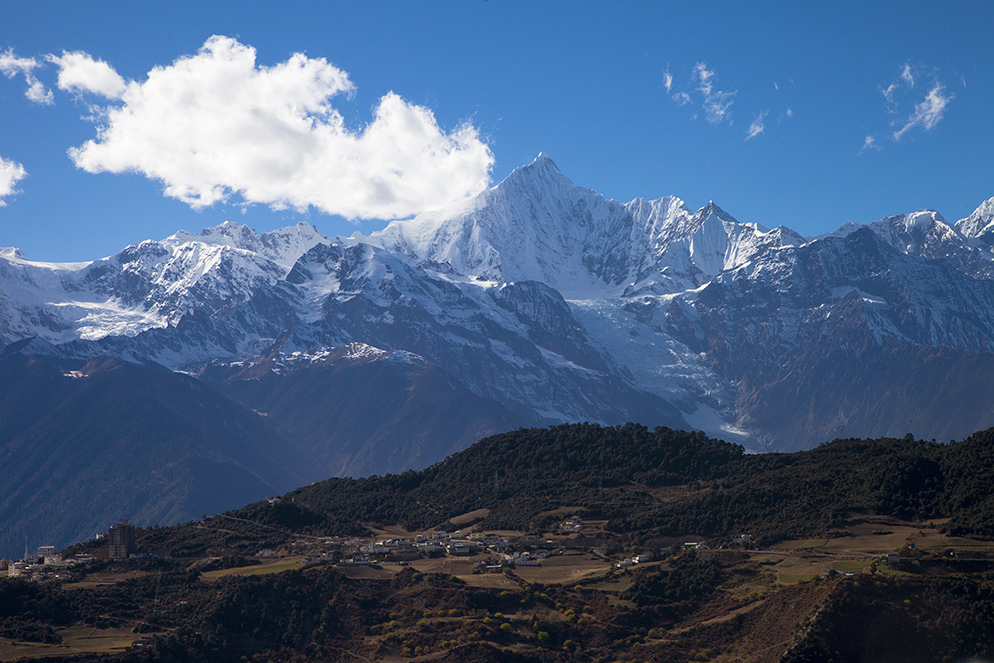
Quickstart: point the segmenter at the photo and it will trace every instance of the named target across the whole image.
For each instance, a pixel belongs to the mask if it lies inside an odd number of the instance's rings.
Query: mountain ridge
[[[818,443],[826,425],[815,426],[799,440],[787,441],[758,422],[749,406],[799,352],[798,339],[818,345],[818,334],[836,306],[853,306],[855,312],[830,323],[831,331],[857,349],[866,337],[882,349],[887,343],[916,348],[985,356],[992,351],[994,254],[983,240],[994,199],[985,201],[967,218],[951,224],[935,211],[922,210],[865,224],[847,224],[826,235],[806,239],[788,228],[740,222],[712,201],[695,211],[675,196],[621,203],[572,183],[544,153],[476,197],[398,222],[368,236],[327,239],[306,223],[261,234],[231,221],[196,233],[180,231],[160,242],[146,241],[94,262],[61,265],[30,262],[11,249],[0,254],[0,343],[38,335],[65,356],[87,358],[106,354],[130,361],[153,361],[194,373],[211,364],[251,361],[283,338],[284,352],[313,356],[355,343],[414,354],[446,371],[471,394],[499,403],[531,422],[591,420],[607,424],[639,419],[650,425],[698,426],[758,449],[797,448]],[[771,382],[741,380],[748,365]],[[981,425],[994,422],[970,416]]]

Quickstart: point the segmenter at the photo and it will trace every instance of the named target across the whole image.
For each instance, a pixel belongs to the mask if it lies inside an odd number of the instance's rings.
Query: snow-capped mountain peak
[[[217,246],[224,246],[254,253],[274,262],[284,269],[284,274],[289,272],[295,262],[305,253],[316,245],[331,241],[310,224],[302,221],[295,225],[260,234],[247,226],[230,221],[226,221],[217,226],[204,229],[198,233],[192,233],[182,230],[163,240],[162,244],[171,247],[191,242]]]
[[[7,260],[26,260],[26,256],[19,248],[13,247],[0,247],[0,258]]]
[[[501,188],[505,189],[520,186],[533,190],[541,188],[548,192],[564,192],[568,195],[575,189],[579,187],[563,174],[551,157],[542,152],[530,163],[516,168],[499,184],[492,189]]]
[[[611,292],[631,292],[649,287],[659,293],[697,286],[722,271],[736,268],[759,251],[804,243],[803,238],[785,228],[771,233],[759,224],[742,224],[712,201],[694,213],[681,199],[670,196],[651,201],[638,198],[624,205],[574,183],[561,173],[553,160],[543,153],[531,163],[514,170],[503,182],[473,198],[408,220],[394,222],[367,240],[374,245],[414,257],[420,264],[495,283],[532,280],[552,285],[568,299],[590,299]]]
[[[15,249],[0,250],[0,340],[9,343],[34,335],[70,352],[157,361],[172,368],[194,371],[212,361],[246,361],[279,344],[305,363],[340,347],[374,347],[390,353],[409,352],[446,371],[473,394],[506,404],[530,421],[599,420],[681,421],[671,405],[713,432],[774,429],[787,419],[776,404],[785,398],[804,409],[808,384],[820,384],[819,367],[852,360],[839,380],[856,374],[877,348],[924,356],[932,351],[986,353],[994,347],[994,257],[984,238],[994,234],[994,198],[954,227],[932,209],[889,217],[868,225],[849,224],[822,238],[805,239],[788,228],[740,222],[712,201],[695,210],[675,196],[621,203],[572,183],[547,155],[542,154],[495,186],[471,198],[387,226],[371,236],[329,240],[307,223],[261,234],[231,221],[196,233],[181,231],[165,240],[137,243],[108,258],[71,267],[29,262]],[[796,433],[803,441],[835,424],[823,424]],[[858,381],[839,385],[840,395],[861,389]],[[767,397],[777,383],[790,391]],[[778,440],[796,439],[785,429]]]
[[[984,202],[969,216],[961,220],[956,223],[956,228],[964,237],[971,238],[994,237],[994,196]]]
[[[867,225],[850,221],[832,232],[810,239],[841,238],[847,237],[860,230],[867,229],[887,245],[903,254],[945,261],[956,269],[974,278],[994,278],[994,255],[989,246],[994,237],[989,230],[985,233],[984,228],[994,220],[994,198],[980,206],[971,216],[952,225],[937,211],[928,209],[887,217]],[[992,220],[985,222],[985,214]]]
[[[887,243],[903,253],[915,255],[923,255],[928,252],[929,247],[941,243],[961,240],[958,232],[935,210],[920,210],[912,213],[887,217],[871,224],[870,229]]]
[[[192,233],[185,230],[180,230],[163,241],[164,244],[179,244],[193,241],[215,245],[229,246],[234,248],[247,249],[257,241],[258,235],[254,230],[243,224],[239,224],[231,221],[224,221],[219,225],[201,230],[199,233]]]
[[[421,263],[467,276],[495,282],[534,280],[545,282],[571,295],[604,285],[604,279],[586,266],[592,237],[602,238],[605,230],[619,228],[627,214],[623,206],[591,190],[579,187],[562,174],[551,158],[541,153],[532,163],[516,169],[498,185],[472,198],[402,221],[395,221],[369,238],[370,242],[391,250],[411,255]]]
[[[736,219],[727,213],[711,200],[702,208],[695,213],[694,218],[694,223],[699,226],[702,226],[710,220],[715,219],[721,222],[730,223],[738,223]]]

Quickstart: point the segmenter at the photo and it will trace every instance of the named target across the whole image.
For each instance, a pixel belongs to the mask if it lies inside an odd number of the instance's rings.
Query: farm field
[[[298,557],[294,557],[257,565],[238,567],[206,572],[201,575],[201,579],[208,582],[215,581],[220,578],[232,576],[265,575],[263,574],[279,573],[285,571],[299,569],[304,566],[302,558]]]
[[[112,585],[122,581],[140,577],[144,575],[149,575],[148,571],[133,570],[131,571],[116,573],[98,573],[87,575],[85,579],[79,581],[63,583],[62,587],[67,590],[82,589],[87,589],[101,586]]]
[[[749,556],[749,564],[760,566],[765,572],[763,584],[771,581],[784,586],[796,585],[831,573],[852,574],[894,571],[882,559],[889,553],[904,551],[903,557],[949,555],[959,559],[981,557],[994,559],[994,543],[945,535],[940,529],[945,522],[939,519],[917,523],[878,516],[853,515],[848,526],[834,529],[824,537],[784,541],[764,550],[741,549]],[[513,572],[522,582],[569,585],[586,584],[608,592],[622,591],[629,583],[623,579],[635,570],[615,569],[614,564],[622,559],[621,555],[606,555],[603,547],[585,545],[602,543],[604,521],[584,521],[584,531],[567,536],[554,532],[543,533],[538,539],[554,543],[546,546],[551,554],[536,566],[517,566]],[[521,583],[494,572],[480,573],[475,564],[497,559],[493,553],[483,552],[466,556],[423,557],[406,563],[384,562],[369,566],[336,566],[345,576],[355,579],[389,579],[408,566],[421,573],[453,575],[471,586],[515,590]],[[207,582],[231,576],[270,574],[304,567],[303,558],[296,556],[257,565],[206,572],[201,577]],[[398,525],[384,526],[367,523],[378,543],[396,537],[412,539],[417,535],[430,536],[432,532],[408,531]],[[486,531],[512,540],[524,535],[520,530]],[[482,509],[459,517],[460,522],[473,522],[486,515]],[[114,582],[116,578],[108,576],[86,581],[96,584]],[[575,509],[565,508],[548,513],[564,516]],[[699,554],[703,557],[713,556],[717,551],[704,549]]]
[[[855,516],[849,526],[835,530],[826,538],[786,541],[762,551],[748,551],[751,557],[773,571],[781,584],[790,585],[824,576],[832,571],[846,574],[869,573],[878,570],[885,573],[895,571],[882,558],[891,553],[898,553],[902,559],[911,560],[923,557],[957,559],[994,559],[994,542],[949,536],[939,530],[946,522],[939,519],[916,523],[878,516]]]
[[[62,644],[27,643],[0,637],[0,661],[8,661],[55,656],[62,656],[82,654],[112,654],[130,649],[134,643],[146,636],[133,633],[131,626],[107,629],[98,629],[87,626],[72,626],[55,630],[63,640]]]

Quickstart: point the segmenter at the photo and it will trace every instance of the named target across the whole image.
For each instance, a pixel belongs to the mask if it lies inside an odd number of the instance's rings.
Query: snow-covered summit
[[[964,237],[971,238],[981,238],[985,236],[994,236],[994,196],[984,202],[969,216],[957,222],[955,227]]]
[[[573,295],[604,283],[583,264],[590,251],[589,241],[598,228],[610,228],[619,224],[627,215],[624,207],[590,190],[580,188],[563,175],[548,156],[541,154],[531,163],[516,169],[500,184],[473,197],[407,220],[395,221],[369,239],[390,250],[411,255],[423,263],[437,265],[463,275],[497,282],[531,280],[541,281]]]
[[[812,239],[823,239],[831,237],[845,238],[860,230],[867,229],[886,244],[901,253],[930,259],[943,260],[956,269],[974,278],[994,278],[994,255],[990,248],[990,241],[984,239],[985,227],[994,223],[994,198],[983,204],[969,217],[952,225],[939,212],[929,209],[886,217],[869,224],[860,224],[850,221],[832,232]],[[994,235],[985,235],[990,239],[994,239]]]
[[[492,282],[536,280],[556,288],[568,299],[587,299],[630,290],[642,281],[652,282],[653,288],[678,289],[699,285],[702,278],[737,266],[761,249],[804,243],[803,238],[786,228],[771,232],[757,224],[741,224],[712,201],[696,212],[673,195],[652,201],[638,198],[624,205],[589,189],[579,187],[562,174],[552,159],[542,153],[531,163],[514,170],[503,182],[476,196],[408,220],[396,221],[367,240],[386,249],[410,255],[423,264]]]
[[[41,263],[27,260],[17,248],[0,251],[0,342],[35,336],[54,343],[136,337],[146,332],[174,327],[193,314],[213,315],[219,324],[245,324],[218,314],[248,301],[265,289],[277,287],[295,263],[308,249],[330,241],[306,223],[260,234],[244,225],[227,222],[199,233],[180,231],[162,241],[148,240],[129,246],[107,258],[85,263]],[[188,349],[172,350],[176,366],[199,357]],[[218,353],[218,347],[201,348],[200,353]]]
[[[871,224],[870,229],[887,243],[903,253],[911,255],[928,255],[934,247],[951,243],[962,244],[962,236],[935,210],[920,210],[912,213],[887,217]]]
[[[20,248],[13,247],[0,247],[0,258],[7,260],[26,260],[26,257]]]
[[[193,241],[216,245],[230,246],[236,248],[246,249],[253,244],[258,237],[257,233],[246,225],[229,221],[225,221],[217,226],[203,229],[198,233],[194,233],[184,230],[180,230],[162,242],[168,244],[178,244]]]
[[[804,238],[788,228],[741,222],[711,200],[697,210],[675,196],[619,202],[572,183],[547,155],[543,154],[477,196],[387,226],[372,236],[328,239],[306,222],[263,234],[231,221],[196,233],[181,231],[162,241],[146,240],[101,260],[69,266],[31,262],[15,249],[0,249],[0,345],[33,336],[73,353],[156,361],[172,368],[195,371],[212,361],[248,361],[279,345],[302,362],[316,361],[341,347],[364,357],[377,348],[399,359],[405,351],[445,370],[473,394],[502,403],[538,423],[569,420],[695,422],[712,432],[774,430],[786,418],[776,405],[787,391],[762,404],[771,385],[782,383],[803,410],[809,384],[822,384],[816,368],[837,361],[820,351],[872,353],[876,346],[926,348],[977,353],[994,349],[994,255],[986,238],[994,238],[994,198],[954,227],[931,209],[889,217],[867,225],[849,224],[821,238]],[[852,375],[861,375],[863,356],[852,359]],[[840,386],[840,394],[860,389],[858,381]]]
[[[162,241],[165,246],[175,246],[191,242],[195,242],[215,246],[225,246],[258,254],[278,264],[287,272],[301,256],[316,245],[331,241],[306,222],[260,234],[246,225],[226,221],[217,226],[205,229],[198,233],[192,233],[182,230]]]

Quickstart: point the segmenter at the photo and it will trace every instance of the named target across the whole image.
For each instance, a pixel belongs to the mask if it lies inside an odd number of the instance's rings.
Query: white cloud
[[[720,91],[707,97],[704,102],[705,117],[711,124],[718,124],[727,119],[730,121],[730,110],[735,92],[722,92]]]
[[[746,135],[745,142],[759,135],[764,133],[765,127],[764,121],[766,116],[769,112],[769,110],[765,110],[760,112],[751,124]]]
[[[788,107],[785,112],[786,117],[788,118],[792,118],[795,112],[791,109],[793,108]]]
[[[693,76],[699,81],[699,90],[705,95],[711,94],[713,90],[713,85],[710,80],[714,77],[714,71],[708,69],[706,62],[699,62],[695,64],[693,71]]]
[[[913,88],[915,84],[915,80],[911,68],[910,63],[905,63],[903,66],[900,78],[912,88]]]
[[[880,145],[877,142],[874,136],[870,135],[867,135],[864,140],[864,143],[859,152],[861,153],[867,150],[872,149],[878,151],[882,149]]]
[[[21,164],[11,160],[6,160],[0,155],[0,208],[8,204],[3,199],[16,193],[16,184],[25,177],[27,173]]]
[[[713,124],[718,124],[727,119],[730,121],[731,106],[733,102],[733,98],[737,91],[732,92],[715,89],[713,81],[715,77],[715,70],[710,70],[705,62],[699,62],[694,67],[693,74],[698,83],[697,91],[701,93],[703,100],[703,107],[707,121]]]
[[[886,103],[886,111],[895,117],[890,124],[892,128],[890,138],[897,143],[909,132],[917,128],[928,131],[933,129],[942,120],[947,106],[955,98],[954,94],[946,92],[946,88],[939,80],[939,71],[918,64],[905,63],[899,67],[898,76],[888,85],[878,87]],[[868,135],[860,152],[870,149],[880,150],[882,147],[878,140]],[[923,80],[931,80],[929,90],[924,98],[916,95],[916,85]]]
[[[76,166],[89,172],[138,172],[164,183],[164,194],[200,208],[238,196],[245,202],[302,210],[310,207],[349,218],[401,218],[478,192],[487,186],[494,155],[468,122],[446,134],[438,125],[431,109],[409,103],[391,91],[380,99],[370,123],[356,132],[346,127],[343,117],[330,103],[333,96],[351,93],[354,88],[346,73],[322,59],[298,54],[272,67],[256,66],[256,50],[228,37],[214,36],[194,55],[180,58],[171,64],[154,68],[143,82],[128,81],[118,104],[110,103],[101,109],[97,137],[68,152]],[[73,79],[80,88],[105,93],[115,90],[95,76],[96,69],[87,64],[87,75]]]
[[[60,56],[48,55],[48,60],[58,66],[59,70],[57,86],[60,90],[76,92],[86,92],[98,94],[109,99],[118,99],[123,95],[126,85],[124,79],[109,65],[105,61],[97,60],[85,52],[65,52]]]
[[[726,121],[731,125],[731,108],[737,91],[718,90],[716,86],[717,77],[714,70],[710,69],[705,61],[695,63],[691,71],[690,79],[692,87],[671,94],[672,100],[679,105],[683,106],[698,102],[706,120],[710,123],[716,125]],[[673,83],[673,77],[667,72],[664,76],[664,81],[669,93]],[[696,108],[691,120],[696,120],[698,116]]]
[[[881,93],[885,99],[888,111],[893,113],[897,112],[896,107],[896,103],[894,98],[898,87],[898,83],[891,83],[887,88],[881,88]]]
[[[673,75],[668,71],[663,73],[663,78],[664,86],[668,95],[671,91],[673,83]]]
[[[947,95],[943,86],[939,83],[935,83],[924,100],[915,105],[915,109],[907,119],[902,127],[892,134],[895,141],[900,140],[906,132],[914,128],[919,127],[929,131],[934,128],[942,118],[947,105],[955,97],[951,93]]]
[[[53,104],[53,94],[37,78],[32,72],[43,64],[34,58],[21,58],[15,55],[12,49],[8,49],[7,51],[0,53],[0,73],[11,79],[18,75],[23,75],[28,86],[25,94],[27,98],[33,102],[45,105]]]

